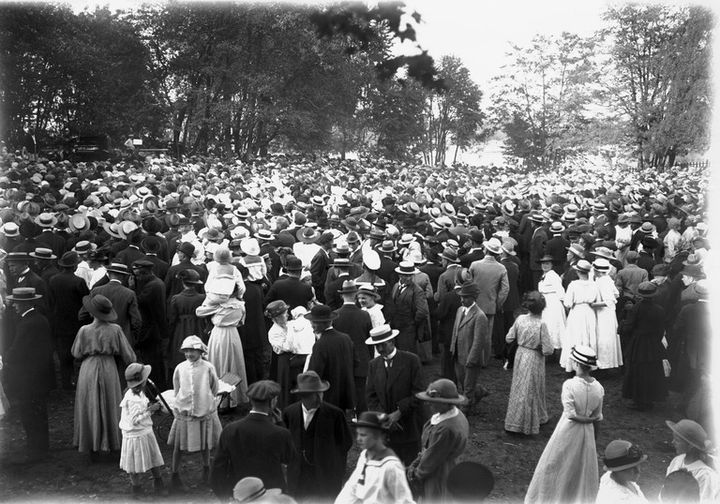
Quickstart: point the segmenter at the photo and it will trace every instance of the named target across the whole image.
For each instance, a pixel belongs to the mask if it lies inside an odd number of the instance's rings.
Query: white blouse
[[[334,504],[358,504],[362,503],[373,504],[415,504],[407,481],[403,464],[395,455],[390,455],[380,460],[368,460],[366,450],[362,450],[355,469],[343,487]]]

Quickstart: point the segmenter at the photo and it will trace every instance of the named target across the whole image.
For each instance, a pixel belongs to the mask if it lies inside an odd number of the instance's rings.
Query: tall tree
[[[673,164],[677,153],[706,149],[709,139],[710,93],[709,67],[710,55],[709,41],[714,23],[711,12],[701,7],[670,7],[659,5],[628,5],[623,7],[607,9],[605,19],[611,24],[606,34],[612,36],[613,46],[612,52],[615,69],[609,88],[621,110],[630,118],[632,142],[635,146],[639,166],[651,165],[662,169]]]
[[[576,153],[579,147],[575,133],[587,124],[589,113],[588,106],[592,100],[593,89],[590,85],[597,73],[592,57],[594,46],[593,41],[567,32],[558,37],[536,36],[528,47],[513,46],[507,56],[510,61],[503,69],[503,73],[494,79],[493,105],[492,110],[495,123],[507,135],[506,154],[523,158],[530,168],[544,168],[555,167],[566,158]]]

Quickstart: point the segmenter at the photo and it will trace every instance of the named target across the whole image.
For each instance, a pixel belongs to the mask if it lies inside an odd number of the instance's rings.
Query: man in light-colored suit
[[[466,282],[461,288],[459,294],[462,306],[458,309],[453,330],[450,348],[453,360],[458,387],[469,399],[468,410],[478,401],[488,393],[483,387],[476,384],[480,368],[486,367],[490,356],[490,332],[488,326],[488,319],[475,301],[478,295],[478,288],[473,282]]]
[[[478,288],[478,294],[475,301],[487,318],[488,322],[489,333],[492,334],[495,314],[502,312],[502,308],[509,292],[509,283],[507,269],[496,259],[502,254],[502,244],[498,239],[492,238],[483,244],[486,251],[484,258],[471,264],[469,271],[471,280]]]

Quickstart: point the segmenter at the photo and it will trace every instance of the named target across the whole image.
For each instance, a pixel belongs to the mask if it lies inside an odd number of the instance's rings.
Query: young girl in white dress
[[[198,336],[191,335],[184,339],[180,349],[187,359],[176,366],[173,376],[173,387],[175,394],[173,409],[174,419],[168,439],[168,445],[173,446],[172,473],[171,485],[173,489],[183,491],[187,490],[179,475],[180,464],[183,452],[191,453],[200,452],[202,457],[203,471],[203,481],[207,482],[209,475],[209,461],[211,452],[218,442],[222,428],[217,411],[216,397],[218,390],[219,380],[213,365],[202,357],[208,351]]]
[[[129,474],[131,480],[133,497],[137,497],[143,494],[141,482],[141,476],[150,470],[154,479],[155,494],[167,495],[167,490],[162,479],[161,470],[164,465],[164,461],[153,430],[152,413],[160,408],[159,401],[151,404],[144,392],[144,387],[151,371],[151,366],[132,362],[125,370],[125,377],[128,388],[120,404],[121,414],[119,425],[122,436],[120,463],[120,468]]]
[[[591,264],[585,260],[580,260],[573,267],[577,272],[579,278],[570,283],[564,297],[564,305],[569,310],[563,338],[560,364],[567,372],[571,372],[573,365],[569,357],[572,348],[577,345],[588,345],[596,354],[597,350],[597,319],[594,306],[600,297],[596,283],[589,279]]]
[[[595,280],[600,296],[598,302],[594,304],[597,320],[597,353],[598,369],[611,369],[620,367],[623,363],[621,342],[618,333],[618,325],[616,311],[616,303],[619,293],[613,281],[608,273],[611,265],[607,259],[597,258],[593,263],[593,268],[595,275]]]
[[[566,323],[566,313],[563,304],[563,300],[565,293],[560,276],[553,269],[552,256],[546,255],[539,260],[543,273],[538,285],[538,291],[544,296],[546,304],[545,308],[542,313],[542,320],[546,325],[554,349],[558,350],[562,348],[562,339]]]

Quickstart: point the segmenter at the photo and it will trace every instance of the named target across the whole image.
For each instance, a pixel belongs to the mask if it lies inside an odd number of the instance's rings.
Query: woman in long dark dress
[[[623,398],[634,400],[634,408],[640,410],[648,410],[652,408],[654,402],[663,401],[667,394],[667,388],[662,360],[665,356],[665,349],[662,343],[665,327],[665,310],[654,301],[658,291],[657,285],[650,282],[642,282],[638,288],[638,294],[642,301],[635,304],[629,312],[621,327],[621,333],[628,342],[624,352],[625,372],[623,387]]]

